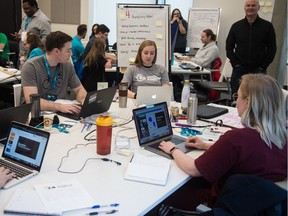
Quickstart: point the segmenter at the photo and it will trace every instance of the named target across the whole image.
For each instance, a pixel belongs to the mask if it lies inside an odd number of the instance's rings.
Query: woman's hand
[[[198,137],[194,136],[190,136],[192,137],[188,137],[186,141],[186,146],[189,147],[193,147],[198,149],[202,149],[206,150],[209,149],[212,144],[213,143],[207,143],[203,141]]]
[[[174,147],[175,147],[177,146],[173,143],[169,141],[168,142],[162,141],[159,146],[159,148],[163,151],[168,154],[171,154],[170,150]]]
[[[12,179],[15,175],[14,173],[9,171],[9,169],[5,169],[4,167],[0,167],[0,188],[2,188],[8,181]]]

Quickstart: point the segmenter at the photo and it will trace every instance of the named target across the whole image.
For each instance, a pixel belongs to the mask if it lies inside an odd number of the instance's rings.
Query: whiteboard
[[[218,36],[220,23],[220,19],[221,9],[219,8],[202,8],[204,9],[196,8],[192,8],[189,10],[188,21],[187,43],[187,47],[198,48],[202,48],[203,44],[200,39],[201,34],[203,30],[207,29],[211,29],[218,39]]]
[[[130,63],[131,59],[135,59],[137,54],[138,49],[140,45],[143,41],[148,39],[156,42],[157,48],[157,64],[165,66],[168,71],[169,64],[170,39],[169,20],[169,5],[163,5],[131,4],[130,5],[124,4],[117,4],[117,47],[118,67],[128,67]]]

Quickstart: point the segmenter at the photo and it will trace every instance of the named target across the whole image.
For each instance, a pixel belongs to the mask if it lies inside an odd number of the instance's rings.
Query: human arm
[[[177,17],[173,17],[172,21],[171,19],[171,24],[174,24],[172,23],[177,22],[178,24],[178,28],[180,33],[184,35],[187,33],[187,22],[184,20],[183,20],[182,16],[181,18]]]
[[[206,68],[210,68],[212,63],[215,59],[219,57],[219,50],[215,43],[216,42],[211,42],[205,47],[198,50],[194,58],[192,56],[191,61],[201,66],[202,67]]]
[[[207,143],[203,141],[198,137],[194,136],[191,136],[187,138],[186,143],[185,143],[187,147],[193,147],[199,149],[208,150],[212,145],[212,143]]]
[[[267,33],[266,42],[265,40],[266,52],[266,56],[261,65],[259,69],[265,71],[269,65],[273,60],[275,56],[277,47],[276,44],[276,38],[275,31],[272,24],[270,23],[269,22],[270,26],[269,31]]]
[[[232,67],[235,67],[240,65],[236,58],[234,50],[236,45],[236,41],[237,43],[235,36],[236,33],[234,33],[234,26],[233,24],[230,30],[226,39],[226,51],[227,59],[228,57],[231,63]]]
[[[116,63],[117,59],[117,56],[113,54],[109,53],[105,53],[105,56],[107,60],[111,60],[111,62]]]
[[[0,167],[0,188],[1,188],[10,180],[16,175],[8,169],[3,168],[5,167]]]
[[[165,152],[172,155],[178,167],[182,170],[189,175],[194,177],[201,176],[201,175],[196,166],[195,165],[194,159],[187,155],[183,153],[180,149],[173,150],[171,149],[177,146],[173,143],[169,141],[169,142],[162,141],[159,146],[160,149]]]
[[[107,62],[105,64],[105,68],[109,68],[107,69],[112,68],[112,59],[107,59]]]
[[[76,100],[82,104],[84,103],[85,98],[87,94],[86,90],[85,89],[82,84],[81,85],[73,89],[74,93],[75,91],[76,96]]]
[[[42,111],[51,111],[55,112],[59,111],[65,113],[79,113],[81,108],[80,107],[79,105],[73,104],[64,104],[56,103],[52,101],[49,101],[45,99],[41,98],[40,101],[40,106]],[[25,100],[26,103],[30,103],[30,95],[33,94],[37,94],[38,92],[37,87],[31,86],[24,86],[23,88],[23,92]]]

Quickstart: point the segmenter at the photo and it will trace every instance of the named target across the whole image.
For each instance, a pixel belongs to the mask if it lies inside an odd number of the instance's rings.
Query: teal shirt
[[[2,52],[0,52],[0,55],[4,60],[8,61],[8,54],[6,54],[10,52],[9,47],[8,40],[6,35],[2,33],[0,33],[0,44],[5,44],[5,46]]]
[[[84,47],[80,39],[76,36],[74,36],[71,43],[72,43],[72,58],[74,65],[78,59],[80,55],[82,55],[84,51]]]
[[[26,61],[37,56],[40,56],[44,54],[44,53],[41,48],[37,47],[38,48],[34,48],[30,53]]]

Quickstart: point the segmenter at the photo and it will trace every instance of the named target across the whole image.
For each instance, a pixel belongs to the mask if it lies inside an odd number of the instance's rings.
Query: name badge
[[[52,101],[56,101],[57,99],[57,95],[51,94],[47,94],[46,98],[48,99],[46,100]]]

